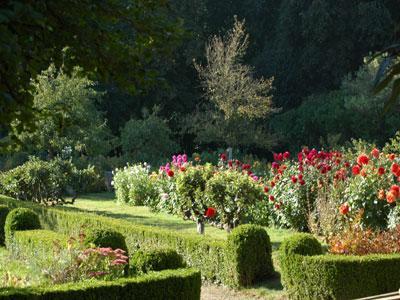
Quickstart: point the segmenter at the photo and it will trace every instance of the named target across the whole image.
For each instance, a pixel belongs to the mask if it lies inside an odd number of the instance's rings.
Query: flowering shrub
[[[42,274],[48,280],[53,283],[57,283],[74,282],[92,278],[97,279],[112,280],[124,276],[124,269],[128,262],[128,258],[125,254],[125,251],[121,249],[101,248],[86,248],[84,240],[84,235],[80,235],[79,239],[71,238],[68,241],[66,247],[58,242],[54,244],[53,255],[49,257],[43,253],[35,253],[29,259],[28,263],[35,273]]]
[[[262,201],[263,197],[263,189],[260,184],[246,173],[240,172],[236,170],[229,169],[216,172],[207,182],[205,191],[205,195],[216,210],[222,224],[229,230],[243,222],[243,218],[247,210],[258,201]]]
[[[129,204],[134,205],[144,205],[146,202],[151,201],[152,198],[157,197],[156,188],[153,182],[149,178],[150,169],[148,165],[144,163],[145,164],[138,164],[130,166],[127,166],[122,169],[115,169],[114,174],[113,184],[115,188],[116,194],[117,202]]]

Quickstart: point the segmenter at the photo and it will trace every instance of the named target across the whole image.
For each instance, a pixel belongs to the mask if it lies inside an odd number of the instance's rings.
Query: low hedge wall
[[[67,247],[68,237],[59,233],[53,231],[47,230],[37,229],[35,230],[15,231],[13,236],[12,241],[8,247],[10,252],[17,257],[29,258],[33,254],[38,252],[50,254],[54,251],[54,246],[55,241],[59,241],[61,246]]]
[[[139,300],[144,299],[161,300],[172,299],[193,300],[200,299],[201,281],[200,271],[192,269],[178,269],[176,270],[167,270],[158,272],[154,272],[137,277],[129,278],[123,278],[112,281],[97,281],[97,280],[44,287],[16,288],[0,288],[0,300],[61,300],[76,299],[74,300],[87,299],[107,300],[114,299],[128,300],[130,299]]]
[[[200,269],[203,277],[207,280],[233,287],[245,286],[264,279],[274,272],[270,263],[271,257],[270,239],[263,228],[255,226],[255,231],[247,230],[240,234],[240,238],[233,238],[230,242],[223,240],[217,240],[195,234],[186,234],[149,226],[135,224],[128,221],[101,216],[85,212],[76,212],[76,210],[63,207],[49,208],[41,206],[28,202],[19,201],[5,196],[0,196],[0,204],[5,204],[11,208],[22,206],[31,208],[40,216],[40,220],[45,229],[53,230],[68,236],[77,235],[82,228],[93,228],[99,226],[106,226],[122,233],[125,237],[129,253],[133,253],[139,249],[153,249],[159,247],[175,249],[184,259],[189,266]],[[240,226],[233,230],[231,235],[236,236],[234,232],[242,230]],[[252,262],[250,266],[246,253],[252,256]],[[268,270],[260,270],[259,265],[265,266]],[[234,245],[234,251],[230,248]]]
[[[290,298],[297,299],[351,299],[381,294],[398,290],[400,285],[400,254],[386,255],[349,256],[341,255],[321,254],[321,246],[317,240],[310,235],[304,234],[296,234],[282,243],[280,251],[280,259],[282,275],[282,283],[289,293]]]

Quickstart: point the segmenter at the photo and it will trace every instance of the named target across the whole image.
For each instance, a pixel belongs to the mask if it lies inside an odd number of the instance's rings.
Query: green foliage
[[[272,251],[270,239],[266,231],[261,226],[253,225],[241,225],[234,229],[228,237],[227,246],[227,259],[233,261],[236,269],[235,275],[236,276],[231,284],[235,286],[246,286],[265,279],[273,275],[274,271],[271,255]]]
[[[305,233],[297,233],[289,238],[283,241],[280,247],[281,257],[297,254],[300,255],[318,255],[323,253],[321,245],[317,239],[313,235]]]
[[[177,299],[200,300],[201,279],[200,272],[193,269],[179,269],[177,270],[167,270],[131,278],[123,278],[112,281],[108,281],[96,280],[41,287],[17,288],[5,288],[0,291],[0,299],[5,300],[24,300],[33,299],[43,300],[48,299],[61,300],[74,298],[75,299],[97,299],[101,300],[118,299],[133,299],[144,300],[148,299],[161,300],[173,300]]]
[[[11,242],[12,242],[12,238],[15,231],[27,230],[36,229],[40,229],[41,226],[38,214],[32,210],[28,208],[18,208],[11,210],[8,214],[6,218],[4,229],[5,235],[5,243],[8,248]]]
[[[6,218],[10,210],[7,206],[3,205],[0,205],[0,245],[4,245],[5,239],[5,233],[4,228],[5,230],[5,224]]]
[[[238,225],[243,221],[246,211],[250,206],[263,199],[263,191],[261,185],[246,174],[235,170],[221,170],[215,174],[208,180],[205,192],[205,196],[216,209],[219,217],[222,223],[227,225],[229,229]]]
[[[147,250],[138,250],[132,257],[130,263],[137,272],[142,273],[147,273],[150,271],[158,271],[170,269],[178,269],[184,267],[185,265],[183,261],[182,256],[178,254],[175,250],[171,249],[151,249]]]
[[[283,284],[288,291],[291,298],[296,299],[352,299],[396,291],[400,282],[398,276],[396,276],[400,266],[400,258],[399,254],[389,255],[344,256],[338,255],[321,255],[321,245],[312,236],[301,234],[284,241],[280,258],[282,274]]]
[[[68,75],[61,70],[58,71],[53,64],[33,80],[33,102],[35,129],[19,133],[15,132],[26,149],[30,152],[46,153],[51,158],[57,155],[62,155],[67,157],[84,155],[93,156],[107,154],[110,149],[110,142],[111,136],[103,116],[97,110],[96,105],[101,99],[102,93],[96,91],[94,82],[81,75],[82,70],[78,68],[73,69],[72,75]]]
[[[137,164],[130,166],[126,166],[120,169],[115,169],[113,179],[113,183],[115,190],[117,202],[121,204],[140,205],[146,204],[158,195],[156,189],[154,182],[149,178],[149,167],[146,163],[144,164]]]
[[[109,83],[115,82],[124,89],[132,93],[139,93],[159,80],[155,62],[168,56],[174,49],[182,33],[180,22],[177,18],[171,17],[167,3],[161,0],[151,1],[120,1],[104,3],[100,6],[90,1],[77,2],[61,1],[49,3],[41,0],[30,3],[19,1],[3,3],[0,9],[0,18],[3,24],[0,30],[1,56],[4,63],[0,67],[1,78],[0,85],[0,96],[3,105],[0,116],[2,129],[17,117],[25,123],[31,114],[32,98],[29,92],[31,79],[48,66],[49,61],[54,61],[57,66],[64,65],[69,74],[75,65],[82,66],[86,72],[96,78]],[[66,60],[65,51],[69,54]]]
[[[236,273],[242,270],[236,268],[236,261],[229,259],[228,252],[227,241],[220,239],[212,239],[206,236],[200,236],[197,234],[185,234],[169,230],[162,229],[149,226],[134,224],[128,221],[109,218],[88,213],[79,213],[68,211],[68,209],[62,207],[54,208],[44,208],[31,203],[18,201],[8,198],[0,198],[0,203],[5,203],[10,207],[24,206],[32,208],[38,213],[45,228],[53,229],[60,233],[70,236],[75,236],[84,228],[108,227],[123,234],[125,237],[129,253],[133,253],[139,249],[153,249],[159,247],[175,249],[178,254],[182,255],[184,260],[189,266],[201,269],[202,273],[202,277],[208,280],[232,286],[241,285],[237,280],[241,275]],[[244,243],[252,243],[251,239],[247,239]],[[259,261],[258,264],[265,264],[265,262]]]
[[[271,121],[271,128],[279,137],[283,138],[283,146],[292,151],[296,151],[300,146],[336,148],[353,138],[362,138],[368,141],[372,141],[383,144],[394,135],[400,124],[394,112],[389,113],[382,117],[381,113],[386,99],[390,92],[387,88],[377,96],[371,94],[371,86],[381,59],[376,59],[366,64],[362,65],[354,75],[350,74],[343,78],[339,89],[321,94],[315,94],[305,99],[299,107],[273,117]]]
[[[156,165],[178,150],[178,145],[171,139],[172,133],[165,121],[154,113],[143,119],[132,119],[126,123],[124,127],[121,131],[121,140],[123,153],[130,161],[139,162],[145,162]]]
[[[204,213],[207,208],[210,201],[208,202],[204,193],[206,188],[207,181],[212,177],[213,169],[212,165],[207,164],[203,166],[188,166],[184,172],[179,172],[176,179],[176,191],[178,202],[176,209],[177,212],[187,216],[190,215],[201,221],[204,221]]]
[[[64,203],[64,196],[67,187],[73,185],[73,179],[76,175],[76,171],[74,167],[69,161],[65,161],[58,158],[51,161],[43,161],[32,156],[29,161],[22,165],[13,169],[0,174],[0,189],[2,193],[20,200],[37,202],[45,204],[60,203]]]
[[[121,233],[110,228],[100,227],[95,228],[87,228],[84,232],[85,238],[85,242],[89,247],[92,243],[97,247],[109,247],[113,249],[121,249],[127,251],[128,249],[125,241],[125,237]]]

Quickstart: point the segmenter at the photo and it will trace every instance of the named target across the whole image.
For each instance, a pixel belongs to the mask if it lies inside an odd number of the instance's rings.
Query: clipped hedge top
[[[158,272],[153,272],[136,277],[126,278],[122,278],[112,281],[94,280],[88,281],[74,282],[56,285],[21,288],[11,288],[13,287],[0,288],[0,299],[4,298],[11,299],[10,296],[29,295],[33,297],[36,296],[41,296],[44,294],[54,292],[62,293],[63,292],[78,291],[92,290],[98,288],[103,289],[107,287],[124,287],[129,284],[138,284],[161,281],[171,279],[184,279],[190,277],[198,277],[200,282],[200,272],[195,269],[178,269],[176,270],[166,270]]]

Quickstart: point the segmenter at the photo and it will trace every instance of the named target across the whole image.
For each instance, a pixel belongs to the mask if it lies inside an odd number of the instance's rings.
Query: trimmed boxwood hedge
[[[310,235],[304,234],[297,234],[283,241],[280,251],[280,260],[282,275],[282,283],[289,293],[290,298],[297,299],[351,299],[381,294],[398,290],[400,285],[400,254],[386,255],[376,255],[356,256],[334,255],[329,254],[321,255],[321,245],[315,238]]]
[[[8,213],[6,219],[4,227],[5,237],[5,242],[7,247],[10,242],[13,235],[15,231],[27,230],[36,229],[40,229],[41,227],[39,216],[32,210],[28,208],[15,208]]]
[[[172,299],[193,300],[200,299],[201,279],[200,272],[193,269],[178,269],[176,270],[167,270],[158,272],[154,272],[140,276],[131,278],[123,278],[112,281],[87,281],[42,287],[18,288],[0,288],[0,300],[51,300],[85,299],[108,300],[113,299],[128,300],[132,299],[137,300],[167,300]]]
[[[5,205],[0,205],[0,245],[4,245],[5,241],[5,235],[4,228],[7,215],[9,213],[10,209]]]
[[[97,247],[110,247],[113,249],[121,249],[128,252],[128,249],[125,241],[125,237],[119,232],[112,229],[101,226],[102,227],[88,228],[84,231],[85,237],[85,243],[89,245],[93,244]]]
[[[131,264],[135,269],[136,272],[141,273],[146,273],[150,271],[159,271],[169,269],[176,269],[181,268],[185,266],[181,255],[178,254],[175,250],[171,249],[151,249],[147,250],[140,250],[136,252],[133,256],[131,260]]]
[[[33,203],[20,201],[8,197],[0,196],[0,203],[7,204],[10,208],[21,206],[28,207],[34,210],[40,217],[41,222],[45,228],[59,232],[68,236],[76,236],[82,229],[103,226],[112,228],[124,235],[129,253],[133,253],[139,249],[153,249],[158,247],[175,249],[184,259],[189,266],[200,269],[204,278],[211,281],[233,287],[237,287],[254,283],[260,278],[268,275],[260,273],[260,269],[252,263],[247,266],[248,262],[244,256],[247,251],[251,251],[252,261],[257,262],[261,266],[268,266],[266,270],[270,270],[270,245],[269,238],[265,230],[255,226],[257,232],[264,232],[261,236],[247,229],[242,232],[238,236],[234,235],[227,241],[222,239],[218,240],[195,234],[186,234],[149,226],[140,225],[124,220],[101,216],[92,213],[82,212],[76,212],[76,210],[63,207],[49,208],[37,205]],[[248,225],[250,229],[255,225]]]
[[[53,253],[56,240],[57,242],[58,240],[61,246],[67,247],[68,237],[59,233],[54,232],[49,230],[37,229],[38,230],[33,230],[15,231],[12,238],[12,242],[8,246],[9,251],[13,253],[17,257],[29,259],[33,253],[44,253],[50,255]]]

